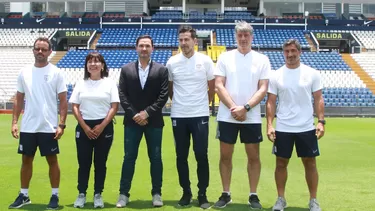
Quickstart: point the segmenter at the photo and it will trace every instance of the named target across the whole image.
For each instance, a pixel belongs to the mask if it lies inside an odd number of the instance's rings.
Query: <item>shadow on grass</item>
[[[32,204],[24,205],[23,207],[16,209],[19,210],[47,210],[47,204],[40,204],[30,203]],[[60,210],[64,209],[64,206],[62,205],[60,205],[58,209],[54,209],[56,210]]]
[[[93,210],[94,208],[94,206],[93,202],[86,202],[84,207],[83,208],[79,208],[79,210]],[[116,208],[116,204],[108,203],[109,202],[104,202],[104,207],[105,209],[112,208]],[[74,204],[68,204],[70,205],[66,205],[66,207],[73,208],[74,208]]]

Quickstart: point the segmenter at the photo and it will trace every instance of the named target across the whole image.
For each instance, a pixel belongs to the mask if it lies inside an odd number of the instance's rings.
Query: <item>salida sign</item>
[[[92,35],[94,31],[77,31],[71,30],[73,31],[68,30],[70,31],[59,31],[59,33],[60,37],[75,38],[88,38],[92,36],[90,35]]]
[[[336,40],[349,39],[351,35],[348,33],[342,33],[326,32],[315,32],[314,35],[318,40]]]

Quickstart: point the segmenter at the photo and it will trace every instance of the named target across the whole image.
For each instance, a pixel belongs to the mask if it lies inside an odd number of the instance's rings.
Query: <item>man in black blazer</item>
[[[162,110],[168,99],[168,69],[162,65],[151,60],[151,54],[153,50],[153,42],[151,36],[145,35],[137,38],[136,45],[136,50],[139,57],[137,61],[124,65],[121,71],[119,83],[119,93],[121,105],[125,111],[124,121],[125,133],[125,137],[124,150],[125,154],[122,168],[122,172],[120,184],[120,195],[116,207],[125,207],[129,201],[131,184],[134,173],[135,166],[135,162],[137,158],[139,145],[144,133],[148,150],[148,154],[151,165],[152,188],[151,192],[153,206],[158,207],[163,206],[161,195],[163,165],[161,157],[162,133],[164,122],[162,114]]]

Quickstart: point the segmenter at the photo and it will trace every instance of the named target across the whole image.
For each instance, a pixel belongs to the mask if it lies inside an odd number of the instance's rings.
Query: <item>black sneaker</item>
[[[251,209],[262,209],[262,204],[261,206],[260,201],[257,195],[251,195],[250,197],[249,195],[249,200],[248,202],[250,206]]]
[[[231,196],[227,193],[222,193],[222,194],[219,198],[219,200],[213,205],[218,208],[222,208],[226,207],[226,205],[232,202]]]
[[[211,206],[207,199],[207,196],[204,194],[200,195],[198,195],[198,201],[200,208],[205,209],[209,209]]]
[[[59,206],[58,201],[59,203],[59,199],[57,195],[52,195],[50,199],[50,201],[47,207],[47,209],[57,209]]]
[[[31,201],[29,197],[24,195],[23,193],[20,193],[13,203],[9,206],[9,209],[13,209],[20,208],[23,206],[31,203]]]
[[[184,192],[181,198],[178,203],[178,205],[183,206],[188,206],[192,201],[192,194],[190,193]]]

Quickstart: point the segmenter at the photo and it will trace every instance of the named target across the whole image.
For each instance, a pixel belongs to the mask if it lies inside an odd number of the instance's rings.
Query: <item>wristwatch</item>
[[[323,118],[323,120],[318,120],[318,123],[320,123],[324,125],[326,124],[326,122]]]
[[[251,110],[251,108],[249,104],[245,104],[244,107],[245,108],[247,112]]]
[[[66,125],[64,124],[60,124],[58,125],[61,129],[65,129],[66,127]]]

